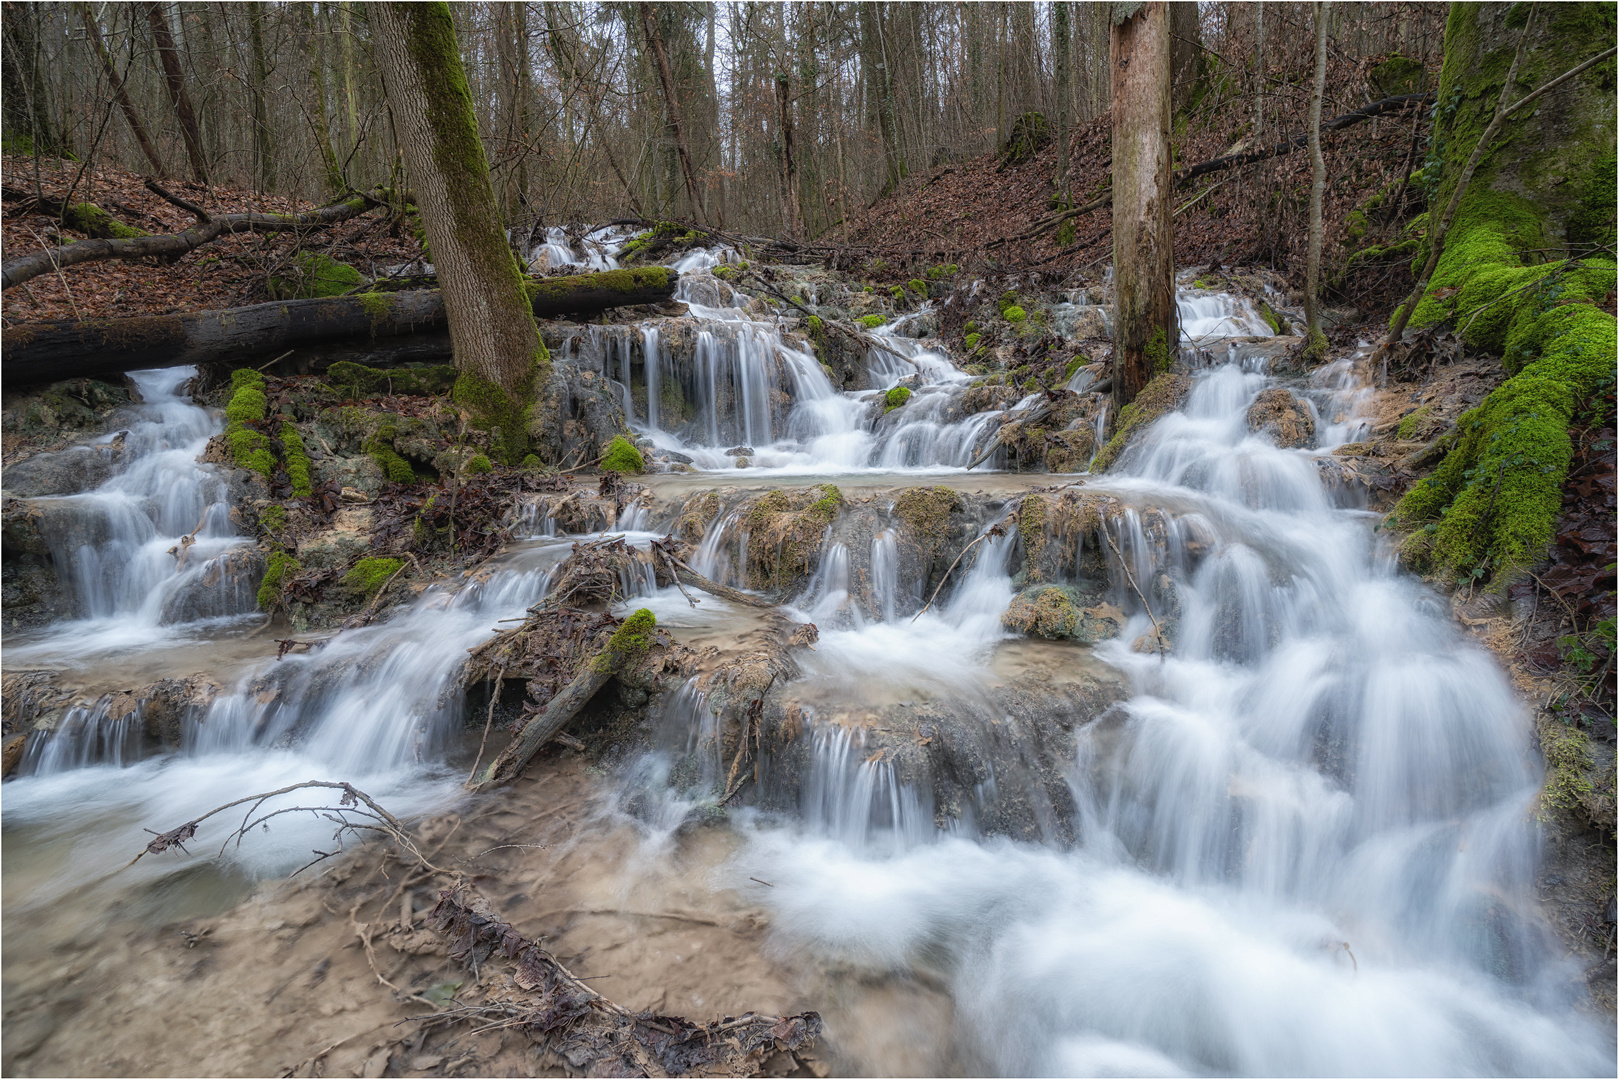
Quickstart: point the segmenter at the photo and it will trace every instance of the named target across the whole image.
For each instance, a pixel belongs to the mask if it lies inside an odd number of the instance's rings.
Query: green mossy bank
[[[1457,421],[1442,465],[1400,500],[1389,523],[1408,532],[1401,553],[1412,566],[1446,580],[1489,579],[1501,590],[1540,557],[1553,533],[1572,450],[1569,426],[1615,380],[1616,320],[1599,306],[1615,287],[1615,263],[1610,253],[1592,254],[1614,243],[1615,66],[1610,58],[1508,120],[1483,157],[1457,212],[1429,289],[1414,313],[1411,326],[1454,326],[1470,348],[1500,354],[1511,378]],[[1522,29],[1527,6],[1456,4],[1450,10],[1433,145],[1422,175],[1435,207],[1447,204],[1469,155],[1491,118]],[[1539,4],[1510,103],[1613,43],[1616,31],[1615,7],[1607,4]]]

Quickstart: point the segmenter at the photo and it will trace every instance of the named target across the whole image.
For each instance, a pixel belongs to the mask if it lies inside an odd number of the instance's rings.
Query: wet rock
[[[554,361],[550,378],[537,391],[536,403],[528,411],[529,434],[534,441],[536,454],[547,464],[576,465],[596,457],[600,447],[628,429],[621,397],[613,383],[595,371],[560,361]]]
[[[111,442],[93,445],[73,447],[57,452],[41,453],[5,468],[3,478],[5,490],[15,495],[26,497],[75,494],[99,486],[113,475],[123,448],[123,438],[121,434]]]
[[[1314,445],[1316,434],[1314,419],[1308,407],[1284,387],[1272,387],[1260,392],[1246,412],[1246,422],[1249,430],[1258,433],[1269,434],[1278,447],[1286,449],[1308,448]]]
[[[7,434],[47,443],[77,432],[104,430],[115,409],[131,403],[130,393],[123,387],[85,377],[52,384],[41,389],[34,388],[20,394],[7,395],[4,410],[0,417],[0,429]]]

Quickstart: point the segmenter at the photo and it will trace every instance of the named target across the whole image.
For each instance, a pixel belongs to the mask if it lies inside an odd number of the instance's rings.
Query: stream
[[[1254,344],[1272,333],[1246,298],[1183,287],[1179,299],[1193,388],[1103,475],[1014,475],[1000,452],[968,474],[997,420],[1032,414],[1041,393],[1010,402],[1005,416],[959,408],[973,381],[922,328],[931,308],[876,328],[862,388],[845,389],[773,319],[708,272],[735,254],[715,249],[676,261],[689,316],[583,329],[558,357],[616,381],[633,429],[661,456],[693,470],[646,476],[649,492],[605,532],[643,549],[666,532],[687,493],[725,490],[693,560],[700,573],[741,588],[739,497],[770,487],[829,481],[875,508],[870,533],[829,528],[808,584],[784,609],[821,630],[791,689],[804,710],[810,764],[788,809],[766,798],[727,819],[736,845],[707,881],[769,911],[771,944],[847,981],[905,975],[945,987],[952,1011],[947,1053],[911,1066],[1008,1075],[1612,1075],[1616,1057],[1612,1024],[1578,1009],[1579,978],[1537,912],[1535,801],[1541,778],[1525,713],[1495,660],[1456,628],[1447,603],[1398,567],[1359,494],[1324,481],[1319,459],[1366,430],[1358,409],[1369,381],[1361,351],[1300,378],[1278,379]],[[222,472],[196,460],[224,418],[190,402],[188,368],[130,373],[140,398],[109,479],[82,494],[46,499],[54,563],[69,570],[86,617],[6,640],[5,668],[68,670],[117,686],[206,669],[221,691],[184,718],[180,749],[157,753],[140,739],[141,714],[80,708],[29,749],[4,791],[4,936],[8,992],[27,993],[41,954],[112,915],[156,920],[225,910],[262,879],[288,873],[331,837],[328,825],[292,818],[226,853],[148,859],[115,875],[148,836],[239,796],[311,779],[347,779],[402,817],[457,805],[476,736],[456,675],[470,648],[541,600],[575,539],[534,511],[505,551],[473,580],[433,586],[384,620],[281,659],[254,606],[258,564],[231,520]],[[1085,670],[1119,682],[1123,699],[1074,729],[1059,800],[1017,769],[994,774],[951,810],[866,740],[895,712],[938,703],[987,733],[1012,723],[996,693],[1035,669],[1050,686]],[[1116,505],[1100,556],[1123,631],[1090,647],[1013,636],[1000,618],[1021,589],[1019,528],[990,529],[1032,485],[1072,482]],[[602,779],[613,811],[642,831],[646,859],[672,859],[673,839],[725,778],[710,705],[693,685],[669,696],[650,748]],[[900,570],[892,500],[918,484],[975,493],[983,538],[932,607]],[[623,590],[684,642],[725,641],[756,616],[712,597],[696,607],[648,574],[627,577]],[[1244,420],[1257,395],[1286,384],[1316,420],[1315,445],[1286,450]],[[557,230],[534,249],[552,265],[616,266],[604,239],[579,249]],[[1165,654],[1131,647],[1157,632],[1156,581],[1175,597],[1173,648]],[[882,1014],[829,1013],[827,1040],[854,1048]],[[1015,836],[991,823],[1008,800],[1027,801],[1034,826]],[[1107,316],[1105,295],[1075,295],[1059,317]],[[910,403],[885,413],[880,394],[903,384]]]

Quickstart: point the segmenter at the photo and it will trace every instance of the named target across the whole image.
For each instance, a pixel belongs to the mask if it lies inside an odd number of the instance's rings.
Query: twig
[[[985,539],[992,535],[1002,535],[996,530],[1003,530],[1005,525],[1013,519],[1013,515],[1009,515],[988,529],[963,548],[941,578],[932,595],[924,606],[912,619],[913,624],[931,607],[949,576],[965,555]]]
[[[1167,645],[1160,626],[1144,594],[1137,583],[1127,561],[1107,530],[1106,523],[1099,524],[1099,530],[1118,559],[1128,582],[1140,600],[1154,627],[1154,633],[1161,661],[1163,661]]]
[[[491,698],[479,750],[468,779],[469,783],[477,774],[477,770],[486,746],[487,738],[492,724],[493,714],[497,705],[504,678],[505,669],[503,665],[494,681],[491,693]]]
[[[266,370],[270,367],[293,354],[297,350],[288,350],[279,356],[268,362],[258,367],[256,370],[262,372]]]

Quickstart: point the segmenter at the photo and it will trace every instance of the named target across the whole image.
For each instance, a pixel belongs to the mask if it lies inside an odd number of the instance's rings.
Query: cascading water
[[[1131,590],[1117,591],[1134,615],[1097,654],[1131,676],[1135,692],[1122,709],[1082,730],[1069,780],[1078,813],[1078,842],[1069,850],[916,830],[903,793],[888,791],[832,729],[816,734],[818,781],[801,830],[760,830],[734,862],[733,884],[776,912],[778,935],[838,962],[881,971],[920,966],[950,980],[964,1067],[1018,1075],[1345,1074],[1601,1074],[1613,1070],[1613,1038],[1572,1011],[1568,975],[1534,913],[1536,771],[1526,759],[1527,721],[1491,659],[1460,636],[1432,595],[1399,574],[1364,514],[1333,505],[1308,450],[1284,450],[1248,430],[1243,411],[1270,379],[1230,364],[1201,374],[1184,408],[1161,419],[1129,453],[1116,478],[1091,482],[1130,508],[1108,527],[1137,581],[1167,583],[1179,609],[1167,657],[1129,647],[1153,625]],[[901,633],[887,624],[824,635],[808,677],[849,680],[907,660],[876,632]],[[985,641],[930,635],[924,662],[956,679]],[[1345,369],[1325,369],[1311,392],[1350,415],[1326,436],[1347,438],[1356,427]],[[848,791],[869,787],[868,817],[852,828]],[[1001,568],[1001,607],[1011,591]],[[892,826],[875,842],[876,819]]]
[[[253,613],[260,562],[231,523],[228,485],[220,471],[198,461],[209,439],[221,429],[217,416],[189,401],[189,386],[197,371],[190,367],[130,372],[128,377],[139,395],[112,477],[88,492],[36,500],[41,532],[61,577],[73,587],[81,618],[47,635],[44,641],[17,645],[14,662],[42,648],[53,655],[90,653],[142,645],[167,628]]]

